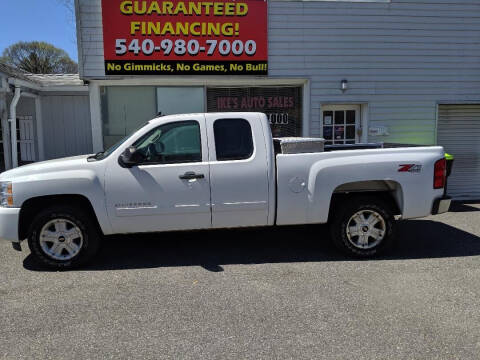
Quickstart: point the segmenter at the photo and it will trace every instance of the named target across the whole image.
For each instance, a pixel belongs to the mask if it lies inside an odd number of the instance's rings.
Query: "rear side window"
[[[249,159],[253,153],[253,141],[251,128],[249,122],[243,119],[220,119],[215,121],[213,126],[215,139],[216,157],[218,161]]]

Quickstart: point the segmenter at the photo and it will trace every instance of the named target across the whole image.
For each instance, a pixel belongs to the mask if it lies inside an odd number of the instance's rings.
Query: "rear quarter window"
[[[215,139],[216,157],[218,161],[237,160],[242,160],[250,158],[252,156],[254,148],[251,127],[248,121],[244,119],[219,119],[214,122],[213,126]]]

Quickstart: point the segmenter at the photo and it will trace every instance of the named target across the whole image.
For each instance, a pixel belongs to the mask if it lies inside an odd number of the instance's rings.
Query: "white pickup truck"
[[[94,256],[103,235],[184,230],[329,223],[333,241],[341,249],[354,256],[370,257],[388,248],[393,240],[395,215],[405,219],[422,217],[447,211],[451,201],[444,195],[446,168],[443,148],[435,146],[382,149],[326,149],[310,153],[302,140],[297,140],[300,152],[283,152],[281,142],[273,139],[267,118],[263,113],[201,113],[159,117],[150,121],[132,134],[104,152],[36,163],[1,173],[0,238],[13,242],[14,248],[21,249],[20,242],[27,238],[32,255],[46,266],[57,268],[69,268],[82,264]]]

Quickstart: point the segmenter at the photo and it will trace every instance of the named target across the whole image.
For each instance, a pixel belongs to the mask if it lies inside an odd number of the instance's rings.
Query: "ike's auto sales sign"
[[[106,75],[247,75],[267,75],[267,0],[234,0],[211,1],[189,0],[102,0],[102,10],[105,71]]]

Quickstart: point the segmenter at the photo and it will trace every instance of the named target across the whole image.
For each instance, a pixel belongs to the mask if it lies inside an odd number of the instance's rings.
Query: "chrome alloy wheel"
[[[386,232],[386,225],[385,221],[381,215],[375,211],[371,210],[361,210],[353,215],[349,220],[346,227],[347,237],[350,243],[354,246],[360,249],[370,249],[376,246],[384,239]]]
[[[83,243],[83,237],[82,232],[79,227],[69,220],[58,218],[60,219],[55,219],[48,222],[43,226],[40,232],[40,242],[41,248],[46,255],[56,260],[69,260],[76,256],[81,250]]]

